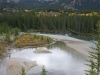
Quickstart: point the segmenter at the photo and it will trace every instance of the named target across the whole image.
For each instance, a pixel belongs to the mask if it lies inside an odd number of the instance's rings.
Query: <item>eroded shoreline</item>
[[[60,35],[46,34],[39,34],[41,35],[48,36],[56,40],[57,41],[61,41],[65,43],[66,43],[66,45],[75,50],[83,54],[88,56],[88,51],[89,51],[93,50],[89,47],[91,47],[91,45],[89,45],[86,41],[74,38],[67,36]]]
[[[66,43],[67,46],[83,54],[88,56],[88,51],[91,50],[90,45],[89,44],[82,40],[76,39],[71,37],[59,35],[55,35],[47,34],[37,34],[39,35],[48,36],[56,40],[57,41],[61,41],[65,43]],[[10,63],[10,64],[14,62],[15,61],[11,62]],[[26,48],[27,48],[27,47],[26,46]],[[30,63],[29,62],[29,64],[30,64]],[[8,63],[8,65],[9,65],[9,64]],[[14,74],[14,73],[13,72],[13,74]],[[9,74],[8,73],[8,75],[9,75]]]

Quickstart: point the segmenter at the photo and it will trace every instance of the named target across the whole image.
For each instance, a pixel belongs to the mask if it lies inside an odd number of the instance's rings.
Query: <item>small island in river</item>
[[[18,48],[24,47],[27,46],[39,46],[51,43],[53,42],[53,39],[49,38],[51,37],[39,35],[33,34],[25,34],[23,35],[18,39],[14,42],[14,46]]]
[[[12,49],[12,47],[17,48],[21,48],[29,46],[33,47],[44,46],[44,45],[52,43],[54,40],[51,38],[47,36],[40,35],[32,34],[25,33],[21,34],[19,38],[15,39],[13,42],[9,43],[5,42],[7,41],[1,43],[3,44],[0,44],[0,49],[1,53],[0,51],[0,56],[4,56],[4,55],[7,51],[8,49],[9,51],[11,47]],[[9,45],[10,47],[9,49]]]
[[[19,50],[24,47],[29,47],[27,46],[31,47],[29,46],[34,47],[39,47],[33,52],[37,54],[44,53],[52,53],[50,51],[40,46],[43,46],[47,44],[49,44],[55,41],[51,38],[47,36],[32,34],[23,33],[16,39],[13,40],[15,41],[8,43],[6,42],[8,41],[2,42],[3,44],[1,45],[4,45],[0,47],[2,50],[1,58],[2,57],[6,57],[7,55],[5,54],[9,54],[10,48],[18,48]],[[21,68],[24,67],[26,71],[28,71],[33,67],[37,66],[37,65],[36,61],[30,61],[26,59],[27,58],[21,59],[21,60],[25,60],[20,62],[20,59],[21,58],[9,58],[7,61],[6,74],[9,75],[16,75],[20,74]],[[0,72],[0,73],[4,74],[1,72]],[[0,64],[2,64],[1,62]],[[4,51],[6,52],[3,52]]]

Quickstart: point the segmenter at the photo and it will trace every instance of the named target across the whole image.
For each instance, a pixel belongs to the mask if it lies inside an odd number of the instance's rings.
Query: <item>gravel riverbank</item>
[[[69,47],[74,49],[81,53],[82,53],[88,56],[88,51],[93,50],[89,47],[91,47],[91,45],[85,41],[83,40],[78,39],[67,36],[59,35],[45,34],[38,34],[41,35],[48,36],[56,40],[57,41],[61,41],[65,43],[66,43],[67,47],[68,45]]]
[[[37,34],[39,35],[48,36],[56,40],[57,41],[61,41],[65,43],[66,43],[67,46],[87,56],[88,56],[88,51],[93,49],[90,48],[91,45],[85,41],[83,40],[81,40],[67,36],[59,35],[45,34]],[[7,62],[6,75],[19,75],[16,73],[20,73],[22,67],[24,66],[26,70],[27,71],[28,71],[33,67],[37,66],[37,65],[36,61],[28,61],[27,59],[26,63],[24,60],[24,62],[20,62],[20,59],[19,61],[20,58],[11,58],[13,59],[8,59]],[[51,52],[45,49],[41,48],[40,48],[35,51],[33,52],[36,53],[40,54],[44,52],[45,53],[51,53]],[[40,52],[40,49],[44,51]],[[21,60],[23,60],[22,58]]]

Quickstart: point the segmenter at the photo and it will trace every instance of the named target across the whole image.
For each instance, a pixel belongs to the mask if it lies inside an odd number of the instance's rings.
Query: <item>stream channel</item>
[[[6,75],[6,66],[7,66],[6,64],[8,59],[15,58],[27,59],[32,61],[36,61],[37,62],[37,66],[34,67],[29,70],[26,75],[40,75],[40,74],[42,70],[43,65],[44,65],[46,70],[47,70],[47,75],[85,75],[85,71],[83,71],[88,69],[88,67],[84,64],[88,63],[86,62],[87,56],[67,46],[64,42],[60,41],[58,41],[54,43],[47,46],[43,46],[46,48],[50,51],[53,53],[50,53],[36,54],[32,51],[35,51],[37,48],[38,47],[34,48],[24,48],[20,50],[18,50],[13,48],[12,47],[10,51],[11,55],[10,53],[8,58],[7,56],[6,58],[1,60],[0,75]],[[64,35],[67,36],[69,35]]]

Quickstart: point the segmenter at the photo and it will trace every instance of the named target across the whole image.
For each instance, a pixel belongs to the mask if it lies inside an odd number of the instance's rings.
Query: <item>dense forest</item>
[[[64,47],[61,43],[58,44],[62,46],[62,47],[66,48],[66,52],[64,48],[64,52],[65,54],[67,52],[67,49],[69,47],[74,50],[74,46],[76,51],[78,51],[78,47],[79,49],[80,54],[84,60],[83,55],[85,52],[81,52],[81,47],[84,51],[88,51],[89,50],[88,46],[93,46],[91,45],[87,45],[91,43],[86,43],[80,40],[80,41],[75,40],[71,39],[65,39],[66,37],[65,35],[65,38],[59,36],[57,36],[61,38],[55,40],[52,38],[44,35],[30,34],[30,32],[46,32],[68,33],[75,33],[85,35],[96,35],[96,43],[94,40],[95,48],[91,48],[95,51],[89,51],[89,58],[86,65],[90,68],[86,70],[85,69],[86,73],[85,75],[99,75],[100,73],[100,9],[100,1],[98,0],[74,0],[31,0],[0,0],[0,58],[5,57],[8,57],[9,55],[9,59],[6,60],[8,60],[10,59],[13,53],[9,53],[15,48],[20,48],[18,49],[28,46],[37,47],[36,51],[37,50],[39,46],[42,50],[42,46],[58,41],[66,42],[64,43]],[[22,75],[26,75],[27,71],[26,67],[23,66],[20,73]],[[47,72],[44,66],[43,66],[42,70],[41,75],[46,75]],[[69,54],[73,56],[74,54],[74,58],[77,58],[76,55],[79,57],[78,53],[74,52],[71,54],[72,50],[71,52],[68,52]],[[3,61],[0,59],[0,63],[2,67],[1,61]],[[60,48],[61,47],[56,47],[58,52],[58,48]],[[25,65],[27,65],[27,62],[24,62]],[[14,68],[11,68],[11,70],[12,72]],[[87,54],[85,54],[84,57],[86,56],[87,58]],[[68,63],[71,60],[67,60]],[[34,50],[33,52],[32,50],[32,56],[33,54]],[[1,70],[3,68],[1,67],[0,67]],[[6,67],[6,71],[7,73],[7,69]],[[81,72],[79,69],[79,68],[77,69]],[[80,63],[82,62],[77,61]],[[63,74],[65,73],[60,72]],[[17,50],[16,53],[18,53]],[[62,60],[64,58],[63,56]],[[62,70],[61,70],[61,71],[65,72]],[[55,45],[54,43],[53,46]],[[71,47],[69,46],[72,45]],[[12,63],[11,66],[13,65]],[[57,72],[59,71],[58,69]],[[80,49],[79,47],[80,45]],[[26,68],[26,72],[25,70]]]
[[[58,12],[46,12],[48,11],[42,12],[34,12],[27,10],[25,10],[25,12],[16,13],[0,14],[0,24],[1,26],[4,22],[5,23],[14,28],[14,27],[18,27],[19,28],[23,31],[26,31],[30,29],[34,30],[45,31],[66,31],[68,30],[77,32],[85,34],[91,34],[95,33],[96,27],[96,25],[95,25],[100,19],[100,12],[66,12],[62,11]]]

